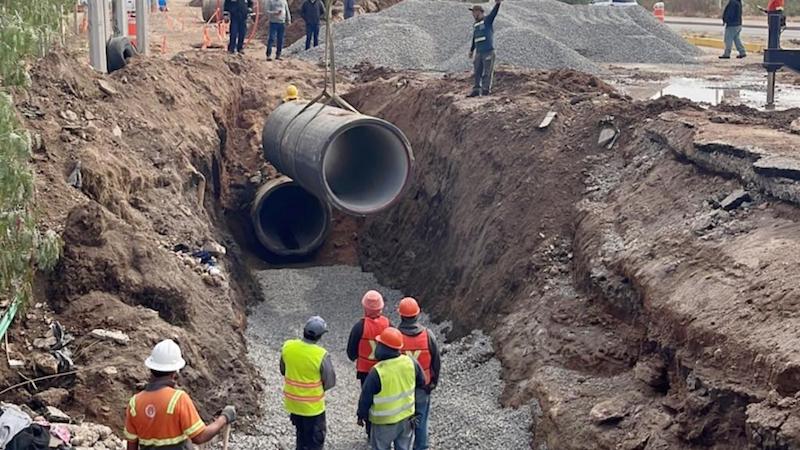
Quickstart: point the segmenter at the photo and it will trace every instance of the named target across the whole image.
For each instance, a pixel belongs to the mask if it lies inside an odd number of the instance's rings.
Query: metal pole
[[[767,73],[767,100],[766,109],[774,109],[775,88],[775,84],[776,72],[772,71]]]
[[[127,13],[125,4],[125,0],[113,0],[113,8],[112,6],[114,21],[114,36],[127,36]]]
[[[103,13],[104,9],[103,4],[106,0],[88,0],[89,45],[90,53],[90,63],[95,70],[103,73],[107,73],[106,41],[105,20]]]
[[[149,16],[150,0],[136,0],[135,6],[136,4],[137,48],[138,52],[147,56],[150,56],[149,42],[148,38]]]

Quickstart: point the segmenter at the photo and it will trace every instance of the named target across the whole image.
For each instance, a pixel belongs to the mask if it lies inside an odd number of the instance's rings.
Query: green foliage
[[[24,304],[31,298],[33,274],[37,267],[46,270],[51,269],[59,259],[62,246],[59,237],[52,231],[42,234],[37,230],[34,212],[34,181],[32,169],[30,165],[31,145],[30,137],[17,120],[13,100],[9,94],[0,91],[0,300],[11,300],[18,304]],[[61,27],[63,9],[72,0],[0,0],[0,83],[4,86],[20,86],[28,84],[29,79],[24,61],[36,56],[43,56]]]

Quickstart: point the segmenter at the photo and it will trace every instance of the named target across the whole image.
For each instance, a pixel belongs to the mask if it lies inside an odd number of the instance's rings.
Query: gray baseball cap
[[[314,337],[319,338],[328,331],[326,323],[324,319],[319,316],[312,316],[306,321],[304,328],[304,333]]]

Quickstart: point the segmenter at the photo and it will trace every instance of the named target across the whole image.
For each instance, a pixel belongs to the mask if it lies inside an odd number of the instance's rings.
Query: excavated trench
[[[386,119],[404,131],[414,149],[417,165],[409,190],[396,206],[362,222],[335,222],[328,241],[337,241],[337,248],[357,249],[362,269],[376,274],[379,282],[419,298],[434,320],[452,322],[451,340],[482,328],[494,339],[494,354],[502,363],[503,405],[533,410],[531,448],[609,448],[795,448],[786,424],[795,403],[778,398],[796,393],[791,367],[775,371],[777,361],[756,356],[754,364],[744,341],[755,324],[746,317],[724,323],[727,341],[714,332],[721,325],[714,307],[696,303],[688,307],[674,296],[702,292],[711,306],[718,299],[714,280],[746,286],[762,283],[722,263],[734,251],[734,236],[771,227],[769,220],[796,220],[793,208],[771,203],[768,198],[788,196],[785,184],[758,182],[779,192],[755,197],[764,206],[756,212],[719,212],[719,200],[740,186],[731,170],[746,162],[712,164],[704,155],[687,154],[695,133],[682,122],[664,122],[662,112],[677,110],[700,115],[692,104],[672,98],[637,104],[619,96],[598,80],[578,73],[526,74],[499,72],[497,97],[476,101],[462,100],[452,80],[400,77],[372,82],[350,93],[348,100],[363,112]],[[598,123],[610,119],[622,133],[613,150],[597,146]],[[325,247],[303,264],[312,266],[343,262]],[[559,117],[547,130],[533,127],[552,109]],[[275,260],[265,268],[297,263],[297,259]],[[778,374],[742,376],[749,368]],[[696,281],[696,273],[709,273],[702,281]],[[757,352],[767,340],[751,344]],[[770,426],[769,417],[785,418]],[[254,239],[238,232],[238,239]],[[357,241],[348,236],[358,231]]]

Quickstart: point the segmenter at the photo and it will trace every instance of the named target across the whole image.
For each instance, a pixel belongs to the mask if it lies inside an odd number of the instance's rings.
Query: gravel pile
[[[498,63],[525,68],[541,69],[570,68],[591,73],[601,72],[600,63],[691,63],[700,51],[652,17],[651,13],[640,7],[604,7],[585,5],[573,6],[554,0],[516,0],[504,3],[495,22],[495,42]],[[400,69],[415,69],[429,71],[458,72],[471,69],[471,62],[468,58],[473,20],[465,2],[407,0],[378,13],[363,15],[334,25],[337,64],[351,67],[366,60],[374,65]],[[324,53],[323,46],[306,51],[299,41],[287,50],[306,60],[320,60]],[[486,4],[487,11],[493,6]]]
[[[235,450],[294,448],[294,431],[283,408],[281,395],[282,379],[278,371],[280,350],[284,340],[300,336],[304,321],[313,313],[326,318],[330,331],[320,343],[331,353],[337,374],[337,385],[327,396],[328,450],[359,450],[368,448],[364,431],[356,425],[356,411],[359,389],[353,364],[346,358],[346,344],[350,329],[360,316],[360,298],[367,289],[379,289],[387,299],[387,311],[394,312],[402,294],[397,291],[379,287],[373,276],[354,267],[335,266],[299,269],[287,269],[264,271],[256,274],[264,290],[266,301],[254,308],[249,318],[247,337],[251,357],[267,381],[262,401],[265,413],[258,427],[262,435],[232,434],[230,447]],[[514,410],[501,408],[497,400],[501,392],[500,363],[494,358],[490,339],[477,332],[454,343],[444,344],[443,327],[434,327],[442,347],[443,371],[440,387],[433,394],[429,429],[432,448],[439,450],[493,449],[520,449],[528,447],[531,412],[527,409]],[[396,324],[400,319],[393,313],[390,320]]]

